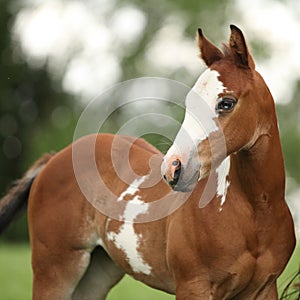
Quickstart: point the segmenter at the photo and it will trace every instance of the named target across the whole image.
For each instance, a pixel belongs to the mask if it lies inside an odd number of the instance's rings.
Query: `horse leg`
[[[57,248],[50,247],[46,244],[39,241],[32,244],[32,264],[34,276],[33,281],[33,300],[71,300],[73,291],[86,270],[88,266],[90,258],[90,254],[87,250],[69,249],[68,250],[56,247]]]
[[[73,294],[72,300],[95,300],[104,299],[112,287],[120,281],[124,275],[124,272],[119,269],[107,254],[101,247],[97,247],[91,255],[91,260],[86,272],[77,286]]]
[[[278,298],[278,294],[277,285],[275,284],[273,284],[266,298],[266,300],[277,300]]]
[[[262,300],[277,300],[278,298],[278,294],[277,287],[276,283],[274,283],[270,286],[266,286],[261,292],[255,299]]]

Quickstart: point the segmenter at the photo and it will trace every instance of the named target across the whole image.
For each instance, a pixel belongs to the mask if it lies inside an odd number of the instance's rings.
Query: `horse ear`
[[[231,50],[234,56],[237,63],[246,67],[250,67],[251,69],[255,69],[255,64],[253,59],[248,49],[244,36],[242,32],[239,28],[234,25],[230,25],[231,33],[229,44]]]
[[[200,50],[201,54],[201,57],[204,61],[208,67],[214,63],[215,61],[219,60],[224,56],[222,52],[213,44],[205,37],[201,29],[199,27],[198,29],[197,40],[198,46]]]

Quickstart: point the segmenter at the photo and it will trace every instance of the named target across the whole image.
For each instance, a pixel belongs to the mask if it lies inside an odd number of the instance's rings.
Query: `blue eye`
[[[237,102],[237,100],[233,98],[225,97],[217,100],[216,108],[215,108],[217,113],[226,113],[232,111]]]

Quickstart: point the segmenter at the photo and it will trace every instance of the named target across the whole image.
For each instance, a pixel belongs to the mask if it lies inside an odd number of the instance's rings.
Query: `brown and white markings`
[[[201,30],[198,31],[198,42],[202,57],[208,68],[199,78],[186,99],[186,112],[184,121],[173,144],[165,156],[143,140],[105,134],[85,137],[50,158],[44,159],[30,169],[27,174],[0,203],[1,231],[18,209],[30,189],[28,206],[30,235],[34,276],[33,299],[104,299],[111,288],[127,273],[148,285],[176,295],[177,300],[210,299],[277,299],[276,279],[282,272],[294,249],[295,239],[292,219],[284,198],[285,190],[285,172],[273,99],[262,77],[258,74],[242,33],[237,27],[231,26],[230,44],[221,51],[205,38]],[[73,147],[80,150],[79,160],[82,167],[81,177],[86,183],[95,202],[109,206],[114,200],[121,205],[116,218],[109,217],[94,208],[93,201],[87,201],[79,187],[73,171],[72,152]],[[164,197],[171,203],[182,202],[178,210],[160,207],[171,211],[166,216],[146,223],[137,222],[140,217],[150,216],[152,203]],[[127,184],[121,180],[115,170],[116,163],[120,168],[124,165],[122,151],[130,144],[130,164],[137,176],[128,171]],[[95,142],[95,161],[102,180],[102,185],[93,186],[95,181],[88,167],[91,154],[88,145]],[[214,188],[213,196],[205,207],[199,208],[199,200],[209,180]],[[114,140],[118,141],[117,153],[118,161],[113,163],[111,156]],[[168,186],[162,179],[153,185],[148,184],[152,176],[159,176],[160,171]],[[190,191],[188,199],[184,202],[180,199]],[[207,111],[204,126],[203,122],[203,109]],[[206,103],[206,108],[201,107],[200,99]],[[152,158],[152,172],[148,164]]]

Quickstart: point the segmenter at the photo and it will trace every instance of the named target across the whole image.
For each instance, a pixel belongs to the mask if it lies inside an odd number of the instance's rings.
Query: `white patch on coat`
[[[142,177],[135,179],[128,187],[125,191],[121,193],[122,194],[118,197],[117,201],[120,201],[124,200],[125,196],[130,195],[128,196],[133,195],[137,192],[139,191],[139,187],[144,181],[146,177],[147,176],[142,176]]]
[[[125,196],[134,196],[133,199],[128,201],[125,208],[123,215],[120,219],[125,222],[120,228],[119,233],[111,232],[107,233],[108,240],[113,241],[116,247],[122,250],[125,254],[128,262],[130,266],[135,273],[142,273],[148,275],[151,273],[151,266],[146,263],[143,259],[141,255],[138,251],[140,245],[143,238],[141,234],[137,235],[134,229],[134,219],[141,214],[145,214],[148,210],[149,204],[142,201],[139,195],[134,195],[139,191],[139,187],[145,179],[145,175],[139,179],[133,181],[131,185],[122,193],[118,199],[118,201],[123,200]]]
[[[217,196],[220,196],[221,198],[221,206],[219,210],[220,211],[222,211],[222,207],[224,204],[226,200],[226,196],[228,188],[229,188],[230,182],[228,179],[228,177],[230,170],[230,157],[227,157],[220,165],[216,170],[217,174]]]

